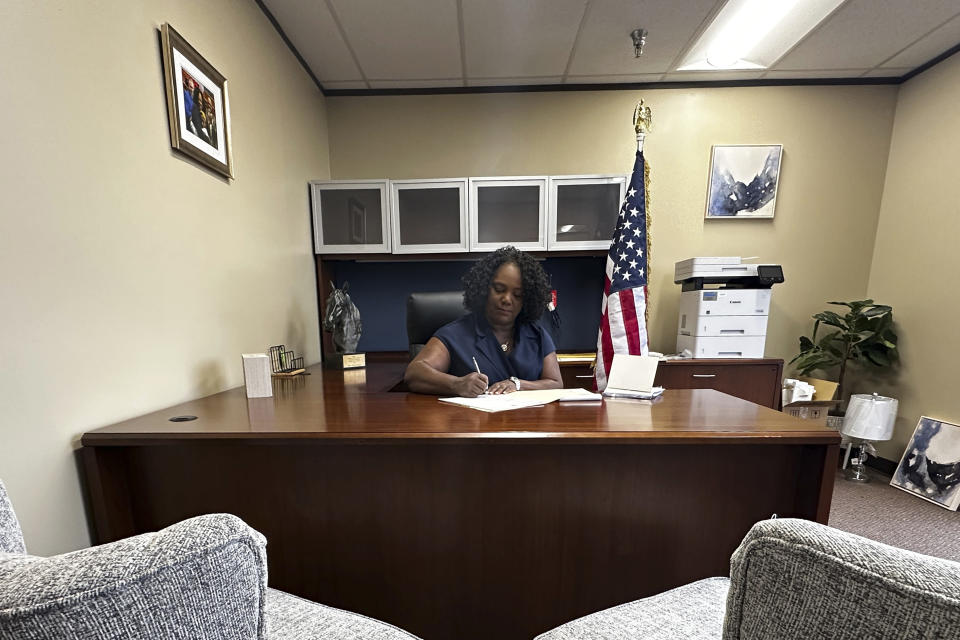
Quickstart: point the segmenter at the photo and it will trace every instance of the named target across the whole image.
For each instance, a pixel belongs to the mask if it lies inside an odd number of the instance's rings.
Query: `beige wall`
[[[900,400],[899,416],[893,440],[878,447],[882,456],[898,461],[921,415],[959,423],[957,357],[960,352],[960,337],[954,329],[955,320],[960,314],[960,302],[954,294],[960,269],[960,255],[956,247],[960,231],[960,195],[957,188],[956,154],[960,146],[960,119],[957,115],[957,105],[960,101],[960,56],[954,56],[904,84],[900,89],[868,291],[877,301],[892,305],[900,339],[901,365],[898,378],[882,389]]]
[[[824,309],[826,300],[859,298],[866,292],[897,90],[894,86],[871,87],[786,87],[432,96],[338,97],[328,99],[332,172],[334,178],[399,178],[628,172],[632,167],[635,142],[630,120],[635,102],[642,96],[653,108],[654,132],[647,139],[645,151],[652,168],[652,243],[650,332],[652,349],[674,352],[680,287],[672,282],[674,261],[701,255],[755,256],[783,264],[787,283],[775,286],[765,355],[789,360],[797,352],[797,337],[812,330],[811,314]],[[775,220],[703,221],[711,144],[781,143],[785,146]]]
[[[30,552],[43,554],[85,546],[88,538],[72,450],[83,431],[243,383],[240,355],[283,341],[313,362],[320,358],[306,181],[329,176],[325,101],[254,2],[174,0],[85,2],[16,0],[0,3],[0,75],[4,85],[0,153],[0,299],[3,308],[0,384],[0,473],[18,508]],[[170,150],[157,30],[168,21],[229,80],[236,181],[226,182]]]

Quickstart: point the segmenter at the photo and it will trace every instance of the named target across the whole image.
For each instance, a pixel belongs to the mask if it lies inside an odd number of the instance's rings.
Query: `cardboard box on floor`
[[[826,426],[829,410],[836,406],[839,401],[834,399],[834,397],[839,383],[806,377],[798,377],[797,379],[814,386],[815,391],[813,401],[795,402],[783,406],[783,412],[795,417],[812,421],[819,425]]]

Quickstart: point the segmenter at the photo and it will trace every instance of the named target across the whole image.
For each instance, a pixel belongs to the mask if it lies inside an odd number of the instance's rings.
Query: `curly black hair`
[[[542,267],[532,256],[508,245],[501,248],[477,261],[462,278],[464,289],[464,305],[467,309],[476,313],[483,313],[486,305],[493,276],[501,265],[508,263],[516,264],[521,272],[523,287],[523,305],[517,317],[521,322],[536,322],[547,308],[551,290],[549,277]]]

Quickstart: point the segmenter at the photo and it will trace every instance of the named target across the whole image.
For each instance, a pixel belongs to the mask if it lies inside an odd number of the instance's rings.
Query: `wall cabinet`
[[[548,250],[609,249],[619,210],[625,194],[626,175],[606,176],[554,176],[549,179],[549,189],[547,230]]]
[[[547,177],[513,177],[508,178],[470,178],[470,203],[469,210],[471,251],[491,251],[509,243],[522,250],[547,250],[545,217]]]
[[[310,187],[315,249],[316,253],[391,253],[391,243],[388,188],[388,180],[366,180],[362,181],[310,181]]]
[[[312,181],[310,187],[316,254],[421,254],[487,252],[509,244],[526,251],[552,251],[605,250],[609,248],[619,209],[624,196],[626,177],[622,175],[582,175],[576,176],[489,177],[445,179]]]
[[[393,254],[464,252],[469,251],[467,212],[467,178],[459,179],[390,181],[391,221]]]

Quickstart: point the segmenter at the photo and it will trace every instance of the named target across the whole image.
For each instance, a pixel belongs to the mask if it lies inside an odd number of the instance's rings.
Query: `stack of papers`
[[[603,396],[631,398],[649,400],[660,396],[665,391],[663,387],[654,387],[653,385],[659,360],[657,357],[620,354],[614,354],[610,369],[607,385],[603,392]]]
[[[664,387],[654,387],[649,391],[636,391],[628,389],[613,388],[609,386],[603,392],[603,396],[614,397],[621,397],[647,400],[659,397],[664,391]]]
[[[473,398],[451,397],[438,399],[442,402],[448,403],[488,412],[497,412],[545,405],[555,401],[565,402],[570,401],[579,401],[602,400],[600,394],[596,394],[580,388],[573,389],[562,389],[527,391],[490,395],[486,394]]]

